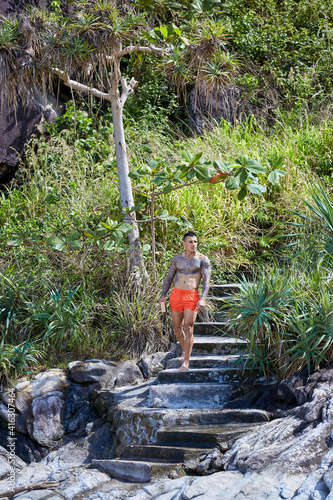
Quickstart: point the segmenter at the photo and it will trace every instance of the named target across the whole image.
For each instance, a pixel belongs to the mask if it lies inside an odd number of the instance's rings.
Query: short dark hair
[[[184,242],[186,238],[189,237],[197,236],[195,232],[193,231],[189,231],[185,233],[183,239]]]

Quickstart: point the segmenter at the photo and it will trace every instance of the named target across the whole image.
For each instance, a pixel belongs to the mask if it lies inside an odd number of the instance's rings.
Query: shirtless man
[[[184,371],[189,369],[189,360],[193,346],[193,332],[197,311],[203,310],[205,306],[205,300],[207,296],[211,271],[211,265],[209,259],[197,251],[197,239],[196,235],[193,231],[189,231],[184,235],[183,240],[184,252],[173,257],[170,268],[164,283],[161,296],[159,303],[166,302],[166,294],[169,289],[172,282],[175,276],[174,287],[169,299],[173,324],[176,336],[182,348],[182,365],[179,370]],[[203,282],[201,298],[198,293],[198,289],[201,277]]]

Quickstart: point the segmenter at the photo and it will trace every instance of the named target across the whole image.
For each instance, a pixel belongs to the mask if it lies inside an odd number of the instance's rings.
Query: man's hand
[[[165,297],[166,296],[162,295],[159,301],[159,303],[162,313],[165,313],[166,311],[166,302],[167,302]]]
[[[197,311],[201,311],[204,310],[205,306],[205,300],[204,298],[200,298],[196,305],[196,309]]]

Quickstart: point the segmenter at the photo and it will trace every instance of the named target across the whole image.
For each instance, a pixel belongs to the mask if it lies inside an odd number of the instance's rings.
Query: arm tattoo
[[[164,283],[162,291],[162,296],[165,296],[170,287],[171,284],[177,271],[175,263],[175,258],[173,258],[171,263],[169,271],[164,282]]]
[[[210,262],[208,258],[205,258],[202,265],[202,278],[203,282],[202,293],[202,298],[206,299],[208,292],[210,279],[211,273],[211,266]]]

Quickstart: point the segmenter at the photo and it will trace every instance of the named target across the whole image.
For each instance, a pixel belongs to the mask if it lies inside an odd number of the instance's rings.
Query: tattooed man
[[[173,257],[170,268],[164,283],[161,297],[158,303],[166,302],[166,294],[174,278],[175,278],[174,287],[169,298],[173,324],[176,336],[182,348],[182,364],[180,371],[189,370],[189,360],[193,346],[193,332],[197,311],[203,310],[205,306],[205,300],[207,296],[211,271],[211,265],[209,259],[197,251],[197,239],[196,235],[193,231],[189,231],[184,235],[183,240],[184,252]],[[203,282],[201,298],[198,293],[198,289],[201,278]]]

